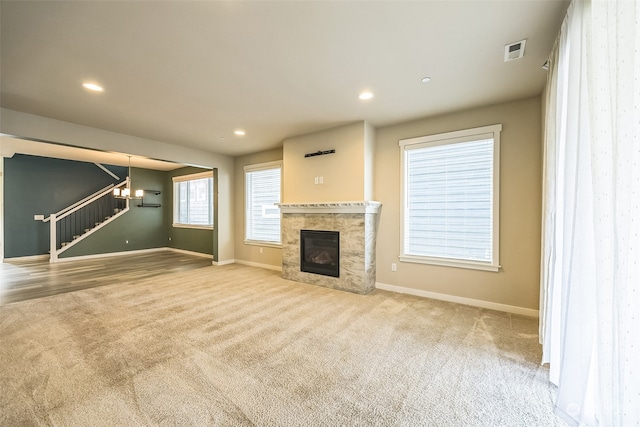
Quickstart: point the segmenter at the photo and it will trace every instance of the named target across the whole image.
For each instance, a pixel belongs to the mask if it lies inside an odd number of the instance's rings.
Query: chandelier
[[[134,192],[134,196],[131,196],[131,186],[132,181],[131,162],[131,156],[128,156],[128,175],[126,178],[126,182],[125,187],[121,189],[121,188],[117,187],[113,189],[113,193],[114,197],[123,199],[142,198],[144,194],[144,190],[140,189],[136,189]]]

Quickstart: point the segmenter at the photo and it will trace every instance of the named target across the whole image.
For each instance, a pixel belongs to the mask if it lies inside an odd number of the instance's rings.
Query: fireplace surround
[[[377,226],[381,203],[372,201],[356,202],[298,203],[280,203],[282,214],[282,273],[284,278],[310,284],[362,294],[366,294],[375,289],[375,278],[376,274],[375,251]],[[301,245],[300,234],[301,230],[338,232],[340,249],[339,256],[338,277],[330,276],[301,270]]]

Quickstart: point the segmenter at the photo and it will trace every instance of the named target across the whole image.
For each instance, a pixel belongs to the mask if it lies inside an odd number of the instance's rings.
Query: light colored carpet
[[[208,267],[133,283],[112,285],[0,306],[0,426],[113,426],[246,426],[544,426],[563,425],[553,414],[547,370],[539,365],[540,357],[536,319],[382,291],[362,296],[284,280],[277,272],[239,265]]]

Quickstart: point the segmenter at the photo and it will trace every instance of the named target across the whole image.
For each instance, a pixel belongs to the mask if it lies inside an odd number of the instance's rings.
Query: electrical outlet
[[[323,184],[324,183],[323,176],[320,176],[319,179],[319,184]]]
[[[34,214],[34,220],[38,220],[43,221],[44,219],[44,215],[40,214],[36,214],[35,216]]]
[[[391,266],[391,271],[396,272],[397,270],[397,265],[396,263],[392,263]]]
[[[127,240],[125,240],[125,244],[129,244],[129,241]]]
[[[172,239],[173,238],[169,237],[168,240],[171,241]]]
[[[261,246],[259,249],[260,254],[264,253],[263,252],[263,248]]]

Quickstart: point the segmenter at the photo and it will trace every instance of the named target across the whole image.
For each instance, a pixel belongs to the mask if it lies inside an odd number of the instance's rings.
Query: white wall
[[[541,100],[539,96],[532,98],[398,124],[377,129],[376,144],[376,184],[375,200],[382,202],[377,244],[377,281],[382,284],[406,288],[419,295],[437,294],[457,297],[459,302],[465,299],[489,302],[504,310],[509,306],[525,308],[532,314],[538,309],[539,297],[542,163],[541,152]],[[400,262],[398,258],[400,251],[400,155],[399,140],[500,123],[504,126],[501,136],[500,229],[500,261],[502,268],[498,273],[458,268]],[[397,263],[397,272],[391,271],[391,263]]]
[[[366,174],[365,169],[366,162],[365,153],[365,133],[366,123],[363,121],[305,135],[284,139],[283,148],[284,171],[283,184],[283,203],[291,203],[349,201],[361,201],[366,199],[367,191],[371,192],[371,187],[365,183]],[[319,156],[305,158],[304,154],[334,149],[336,153]],[[324,184],[315,184],[314,177],[323,177]]]
[[[374,177],[375,171],[375,144],[376,130],[373,126],[366,122],[364,124],[364,200],[368,200],[366,201],[374,200],[375,189],[374,187],[375,181]]]
[[[4,183],[4,157],[0,156],[0,261],[4,260],[4,189],[3,191]],[[2,148],[0,145],[0,152],[2,152]],[[2,144],[2,141],[0,137],[0,144]]]
[[[533,98],[489,106],[372,129],[362,122],[308,135],[286,139],[283,150],[285,185],[283,201],[291,203],[300,202],[354,200],[376,200],[382,202],[376,252],[378,284],[424,296],[436,297],[535,316],[538,307],[539,297],[542,159],[541,154],[541,98]],[[501,137],[500,234],[501,269],[498,273],[467,269],[399,262],[400,244],[400,157],[399,140],[408,138],[495,124],[503,124]],[[281,257],[280,248],[259,254],[256,248],[244,248],[235,252],[239,258],[256,263],[279,265]],[[312,181],[319,174],[341,183],[335,192],[321,192]],[[236,162],[236,168],[248,162],[276,160],[280,153],[273,151],[244,157]],[[304,158],[304,153],[336,147],[336,154],[317,157],[322,161],[313,163]],[[375,153],[368,160],[364,145],[368,134],[373,136]],[[366,190],[367,175],[375,180],[371,190]],[[243,234],[242,223],[237,223],[236,239]],[[242,197],[243,186],[239,182],[235,197]],[[397,263],[397,272],[391,271],[391,263]],[[236,203],[236,209],[242,209],[242,203]],[[364,166],[371,161],[374,166]]]
[[[283,152],[282,148],[276,148],[271,150],[235,157],[235,215],[236,219],[235,226],[235,256],[236,262],[243,262],[251,265],[264,266],[275,269],[280,269],[282,264],[282,252],[281,248],[244,244],[245,230],[245,181],[244,166],[281,160],[283,159]]]

